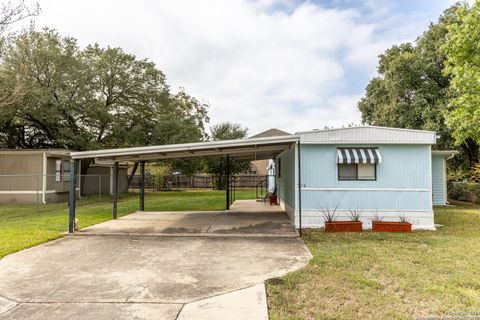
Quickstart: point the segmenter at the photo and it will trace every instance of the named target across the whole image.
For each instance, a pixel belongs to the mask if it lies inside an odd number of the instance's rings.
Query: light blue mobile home
[[[231,195],[230,168],[232,161],[275,160],[275,186],[274,190],[282,208],[289,216],[298,229],[309,227],[316,228],[325,226],[322,211],[336,209],[336,220],[347,220],[351,210],[360,211],[365,228],[371,227],[371,217],[378,216],[387,221],[397,221],[401,218],[411,222],[415,229],[435,230],[433,205],[446,205],[446,160],[454,155],[452,151],[431,151],[436,142],[436,132],[415,130],[367,126],[302,132],[291,135],[275,129],[248,139],[205,142],[72,152],[71,173],[76,171],[76,161],[83,159],[107,160],[114,163],[114,196],[112,215],[115,219],[117,215],[118,167],[121,161],[138,162],[143,169],[146,162],[176,159],[211,158],[221,159],[225,165],[225,179],[227,186],[225,194],[225,209],[229,210],[232,199]],[[75,217],[75,204],[69,211],[69,232],[73,232]],[[76,179],[71,179],[70,203],[75,202]],[[144,211],[144,184],[140,191],[139,211]],[[272,131],[279,134],[271,135]]]
[[[452,155],[452,152],[432,153],[432,146],[436,141],[436,133],[428,131],[375,127],[353,127],[345,128],[295,133],[299,138],[299,143],[290,149],[283,152],[276,158],[277,174],[277,190],[280,204],[297,226],[308,227],[322,227],[324,222],[322,211],[336,209],[336,220],[349,220],[348,215],[351,210],[359,210],[362,214],[365,229],[371,227],[371,217],[380,216],[386,221],[398,221],[400,217],[405,217],[417,229],[435,229],[433,204],[446,204],[446,186],[445,163],[446,155]]]

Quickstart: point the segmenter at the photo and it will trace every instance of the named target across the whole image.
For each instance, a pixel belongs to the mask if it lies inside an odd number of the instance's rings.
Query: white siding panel
[[[302,143],[323,143],[327,144],[331,143],[340,144],[362,143],[366,144],[371,143],[394,144],[435,144],[436,140],[436,132],[427,131],[379,127],[373,127],[368,126],[364,127],[356,127],[336,129],[323,130],[295,133],[299,135]]]

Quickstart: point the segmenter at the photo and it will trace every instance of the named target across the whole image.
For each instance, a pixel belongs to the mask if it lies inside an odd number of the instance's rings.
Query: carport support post
[[[69,204],[69,224],[68,231],[70,234],[74,232],[75,215],[75,211],[76,189],[76,182],[77,178],[76,169],[76,163],[75,161],[71,161],[71,176],[70,183]]]
[[[145,202],[145,161],[141,161],[140,164],[140,171],[141,175],[140,180],[140,206],[139,210],[143,212],[145,208],[144,204]]]
[[[113,179],[113,219],[117,219],[117,209],[118,191],[118,182],[119,166],[119,162],[117,161],[114,162]]]
[[[229,210],[230,208],[230,187],[229,183],[230,169],[230,160],[229,156],[226,156],[226,166],[225,175],[226,193],[226,210]]]
[[[302,235],[302,197],[301,199],[302,193],[301,172],[301,146],[300,141],[298,141],[297,148],[298,155],[297,158],[298,164],[297,162],[298,168],[298,204],[299,224],[299,232],[300,238]]]

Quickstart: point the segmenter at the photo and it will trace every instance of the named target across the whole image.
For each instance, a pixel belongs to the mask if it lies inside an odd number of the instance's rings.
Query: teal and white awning
[[[337,163],[342,164],[369,164],[382,163],[382,157],[378,149],[379,148],[337,148]]]

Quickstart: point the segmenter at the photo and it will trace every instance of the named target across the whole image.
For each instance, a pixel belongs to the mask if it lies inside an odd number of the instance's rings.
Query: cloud
[[[112,0],[98,1],[88,0],[72,2],[68,1],[39,0],[43,13],[37,20],[37,27],[47,26],[56,28],[63,34],[78,38],[81,45],[98,42],[102,45],[119,46],[141,58],[152,60],[165,73],[172,88],[183,87],[191,94],[210,102],[212,123],[223,121],[234,121],[250,128],[251,134],[274,126],[290,132],[361,121],[356,105],[370,76],[374,74],[378,54],[397,41],[405,39],[405,35],[395,36],[397,30],[379,32],[379,28],[385,26],[385,21],[378,17],[365,19],[365,8],[326,6],[318,3],[283,0],[218,0],[200,1],[194,0],[121,2]],[[346,87],[351,73],[364,74],[365,82],[354,87]],[[378,14],[385,18],[389,8],[377,6]],[[373,1],[367,1],[367,7],[372,6]]]

